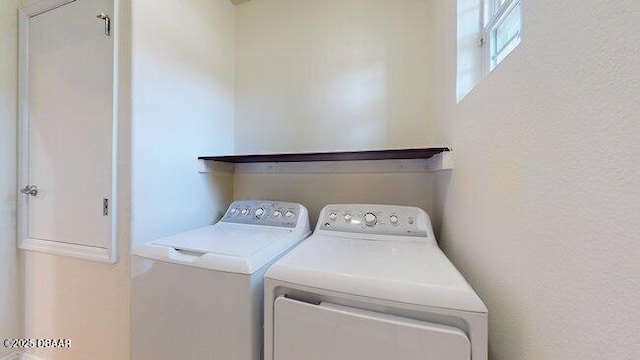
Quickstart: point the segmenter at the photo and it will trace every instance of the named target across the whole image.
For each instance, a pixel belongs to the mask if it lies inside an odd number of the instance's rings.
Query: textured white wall
[[[227,0],[212,0],[164,1],[160,7],[156,0],[138,0],[133,2],[133,36],[132,45],[133,71],[132,200],[132,240],[134,246],[160,237],[212,223],[226,208],[232,195],[232,180],[229,174],[199,174],[196,169],[196,159],[199,155],[232,153],[233,149],[234,54],[234,6]]]
[[[16,248],[16,148],[17,92],[17,0],[2,0],[0,4],[0,339],[21,337],[22,333],[20,327],[22,310],[20,306],[18,256]],[[11,351],[0,346],[0,359]]]
[[[633,0],[611,2],[595,1],[524,1],[523,43],[504,62],[457,105],[455,101],[455,1],[438,0],[438,18],[442,25],[441,40],[442,57],[438,61],[442,76],[439,80],[443,90],[434,127],[438,132],[437,139],[452,144],[456,155],[454,171],[437,176],[435,209],[442,209],[441,245],[488,305],[490,313],[490,353],[493,360],[588,359],[637,359],[640,352],[638,333],[640,321],[640,216],[640,176],[638,162],[640,155],[640,103],[636,97],[640,92],[640,32],[638,28],[640,2]]]
[[[431,38],[431,2],[420,0],[391,1],[387,0],[258,0],[238,5],[236,12],[236,89],[235,152],[316,151],[413,147],[430,145],[430,91],[432,47]]]

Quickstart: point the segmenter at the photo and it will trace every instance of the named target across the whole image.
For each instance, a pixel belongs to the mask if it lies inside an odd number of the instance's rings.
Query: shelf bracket
[[[218,172],[233,173],[235,170],[235,166],[233,163],[229,163],[209,160],[197,159],[197,171],[200,173],[207,173]]]
[[[447,151],[434,155],[427,159],[427,172],[433,172],[445,170],[449,170],[453,169],[453,151]]]

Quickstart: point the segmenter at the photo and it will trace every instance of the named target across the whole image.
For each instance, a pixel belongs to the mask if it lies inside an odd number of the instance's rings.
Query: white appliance
[[[263,276],[268,266],[309,235],[310,231],[307,209],[300,204],[268,201],[234,201],[220,221],[214,225],[156,240],[134,249],[132,253],[132,278],[131,311],[132,334],[131,343],[133,360],[203,360],[210,359],[261,360],[263,334],[261,320],[263,293]]]
[[[274,264],[265,274],[265,360],[389,360],[487,360],[487,308],[437,245],[428,215],[420,208],[382,205],[329,205],[323,209],[313,235]]]

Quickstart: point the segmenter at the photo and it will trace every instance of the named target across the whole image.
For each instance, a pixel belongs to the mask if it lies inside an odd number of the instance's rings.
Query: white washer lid
[[[151,244],[167,246],[179,250],[201,253],[211,253],[239,257],[248,257],[264,248],[265,248],[276,242],[280,241],[287,235],[291,233],[290,229],[250,225],[242,225],[226,223],[218,223],[218,224],[205,227],[152,241]]]
[[[267,271],[266,277],[295,284],[355,295],[403,303],[482,313],[488,312],[485,305],[436,244],[428,242],[388,241],[373,241],[320,234],[314,234],[308,239],[277,262]]]
[[[134,249],[132,255],[160,261],[213,270],[243,274],[252,274],[279,257],[290,248],[305,238],[309,234],[296,230],[257,225],[248,225],[218,222],[217,224],[159,239],[145,244]]]

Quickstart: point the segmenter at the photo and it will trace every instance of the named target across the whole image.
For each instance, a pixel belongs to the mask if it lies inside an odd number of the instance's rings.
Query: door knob
[[[38,190],[37,186],[33,185],[28,185],[26,186],[19,191],[22,193],[28,195],[35,196],[38,194]]]

